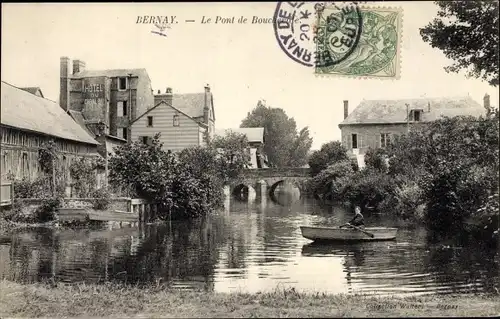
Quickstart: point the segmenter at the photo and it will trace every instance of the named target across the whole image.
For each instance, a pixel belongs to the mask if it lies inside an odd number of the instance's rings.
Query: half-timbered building
[[[1,86],[1,123],[0,127],[1,137],[1,145],[0,159],[2,180],[24,179],[33,181],[41,175],[41,167],[39,159],[39,151],[48,141],[53,141],[56,146],[58,157],[56,164],[66,181],[66,186],[70,186],[69,166],[75,158],[98,156],[97,149],[99,143],[92,137],[79,125],[55,102],[31,93],[2,81]]]

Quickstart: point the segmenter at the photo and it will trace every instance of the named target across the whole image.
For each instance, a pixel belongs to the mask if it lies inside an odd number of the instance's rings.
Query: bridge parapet
[[[292,167],[286,168],[273,168],[251,169],[247,169],[243,174],[245,178],[266,178],[283,177],[281,178],[290,177],[310,177],[310,168],[302,168]]]

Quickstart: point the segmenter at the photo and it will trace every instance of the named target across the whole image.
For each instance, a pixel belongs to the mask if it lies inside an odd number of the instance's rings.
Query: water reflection
[[[318,202],[302,198],[287,201],[286,197],[277,203],[265,196],[257,196],[252,200],[242,202],[228,198],[225,208],[216,215],[206,219],[188,222],[174,222],[170,225],[148,225],[138,228],[126,228],[110,230],[54,230],[50,229],[18,230],[11,236],[0,239],[0,277],[22,282],[33,282],[45,279],[68,282],[92,282],[115,281],[127,283],[149,283],[164,282],[178,288],[194,288],[212,291],[229,291],[240,290],[252,292],[276,288],[277,284],[315,291],[344,292],[373,292],[379,294],[418,293],[438,293],[492,291],[499,288],[499,268],[493,251],[481,250],[474,246],[454,246],[450,248],[428,242],[426,229],[400,229],[396,241],[322,245],[312,244],[300,235],[299,225],[338,225],[352,216],[341,207],[322,207]],[[376,226],[396,226],[397,222],[381,215],[366,214],[367,223]]]

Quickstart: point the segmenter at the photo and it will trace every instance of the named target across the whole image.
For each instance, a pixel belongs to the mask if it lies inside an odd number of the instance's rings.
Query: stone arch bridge
[[[284,183],[290,183],[298,187],[302,195],[305,189],[304,183],[310,176],[310,168],[263,168],[261,169],[249,169],[245,171],[242,178],[238,181],[233,182],[230,186],[230,193],[233,194],[237,191],[241,191],[242,187],[252,187],[256,192],[256,196],[262,196],[267,194],[272,195],[278,186]]]

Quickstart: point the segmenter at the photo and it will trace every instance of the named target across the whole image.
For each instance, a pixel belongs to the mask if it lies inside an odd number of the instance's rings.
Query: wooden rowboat
[[[362,241],[370,241],[391,240],[395,239],[398,228],[372,227],[362,229],[367,233],[348,227],[341,228],[337,227],[320,227],[300,226],[303,237],[315,241],[347,241],[351,242]],[[365,233],[373,234],[373,237],[372,237]]]

